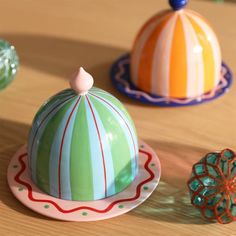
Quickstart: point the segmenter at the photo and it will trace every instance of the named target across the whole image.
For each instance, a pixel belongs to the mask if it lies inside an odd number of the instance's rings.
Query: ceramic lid
[[[131,55],[131,79],[133,84],[141,90],[154,95],[175,98],[189,98],[199,96],[212,90],[219,84],[220,80],[221,62],[222,64],[220,47],[216,36],[209,22],[204,17],[193,11],[186,9],[187,0],[169,0],[172,10],[166,10],[159,13],[154,16],[148,21],[144,25],[139,32],[134,43]]]
[[[34,118],[28,141],[28,152],[31,177],[34,182],[41,190],[50,195],[61,199],[85,201],[102,199],[118,193],[130,185],[136,176],[138,171],[138,143],[135,128],[132,120],[126,109],[114,96],[107,92],[93,86],[93,78],[81,67],[70,82],[71,88],[60,92],[52,97],[43,104]]]

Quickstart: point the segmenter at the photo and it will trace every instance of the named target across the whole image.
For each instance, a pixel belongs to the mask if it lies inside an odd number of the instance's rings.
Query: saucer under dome
[[[137,175],[138,171],[138,143],[135,128],[132,120],[125,108],[114,96],[100,89],[93,87],[93,80],[91,76],[81,68],[75,78],[71,83],[72,89],[65,90],[57,94],[44,103],[35,116],[30,133],[28,143],[28,160],[32,179],[36,185],[44,192],[54,197],[67,200],[84,201],[96,200],[109,197],[120,192],[130,185]]]
[[[131,54],[131,82],[138,88],[148,93],[159,96],[174,98],[186,98],[197,97],[214,89],[219,84],[221,77],[221,63],[222,63],[220,47],[216,36],[211,26],[204,17],[193,11],[181,8],[186,5],[187,1],[174,1],[170,1],[174,10],[167,10],[159,13],[153,17],[142,27],[135,40]],[[182,6],[177,4],[182,2]]]
[[[94,221],[107,219],[124,214],[138,206],[146,200],[156,188],[159,182],[161,174],[161,167],[159,159],[154,150],[147,144],[141,140],[137,140],[136,130],[133,121],[124,106],[112,95],[103,90],[93,87],[93,77],[81,67],[70,82],[71,89],[67,89],[58,93],[45,102],[36,114],[29,135],[27,144],[20,148],[13,156],[8,166],[7,177],[9,187],[15,197],[26,206],[36,212],[45,216],[64,221]]]

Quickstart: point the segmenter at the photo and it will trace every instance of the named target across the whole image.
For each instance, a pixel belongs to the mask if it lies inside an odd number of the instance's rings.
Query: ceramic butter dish
[[[43,104],[34,118],[30,132],[27,146],[20,149],[13,158],[8,168],[8,181],[13,194],[22,202],[31,209],[47,216],[63,220],[82,221],[88,221],[108,218],[125,213],[143,202],[157,186],[160,176],[160,166],[158,158],[150,147],[138,140],[134,124],[128,112],[118,99],[107,92],[93,86],[93,78],[81,67],[70,82],[71,88],[62,91],[52,97]]]
[[[142,26],[135,39],[131,52],[117,60],[112,67],[111,72],[111,77],[114,84],[119,91],[130,97],[142,102],[159,106],[180,106],[197,104],[214,99],[227,92],[232,80],[232,75],[228,67],[222,62],[221,49],[216,35],[210,23],[204,17],[197,13],[186,8],[187,0],[174,0],[170,2],[172,9],[162,11],[153,16]]]

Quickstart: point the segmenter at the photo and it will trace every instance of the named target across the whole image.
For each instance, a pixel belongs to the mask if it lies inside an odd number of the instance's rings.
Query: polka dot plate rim
[[[26,145],[19,149],[12,158],[9,164],[7,174],[8,184],[14,196],[27,207],[36,212],[47,217],[65,221],[94,221],[107,219],[124,214],[135,208],[146,200],[156,188],[159,182],[161,174],[161,165],[158,157],[151,147],[142,141],[139,140],[139,174],[131,184],[123,191],[117,194],[107,198],[95,201],[69,201],[53,197],[41,191],[32,181],[29,174],[26,149]]]

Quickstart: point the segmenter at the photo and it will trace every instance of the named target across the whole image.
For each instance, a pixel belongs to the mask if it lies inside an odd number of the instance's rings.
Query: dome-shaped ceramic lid
[[[67,221],[94,221],[106,219],[123,214],[133,209],[146,200],[158,185],[161,173],[161,168],[159,160],[153,149],[141,140],[138,141],[133,121],[124,107],[115,97],[103,90],[93,87],[93,77],[81,68],[70,82],[71,88],[60,92],[52,97],[43,104],[34,118],[27,143],[17,151],[10,161],[7,174],[8,184],[12,192],[19,201],[34,211],[46,216]]]
[[[93,77],[81,68],[71,81],[71,89],[67,89],[57,94],[44,103],[35,116],[30,133],[28,143],[28,149],[29,163],[31,175],[34,182],[40,189],[48,194],[61,199],[85,201],[101,199],[119,193],[132,183],[138,172],[138,143],[135,128],[132,120],[125,108],[114,96],[100,89],[93,87]]]
[[[136,37],[131,54],[131,80],[134,85],[140,89],[151,94],[167,97],[176,98],[189,98],[198,96],[210,91],[216,87],[220,83],[221,59],[221,53],[219,44],[216,36],[211,26],[207,20],[196,12],[183,8],[187,4],[187,0],[169,0],[170,4],[173,9],[160,12],[145,23]]]

